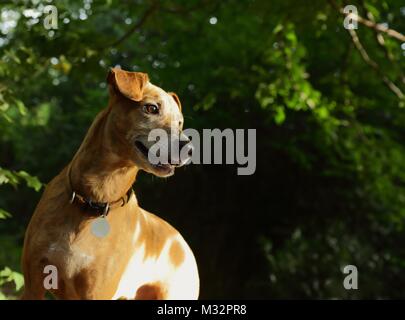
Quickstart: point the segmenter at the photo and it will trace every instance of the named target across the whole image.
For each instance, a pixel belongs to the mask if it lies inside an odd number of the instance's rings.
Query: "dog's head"
[[[110,92],[110,125],[113,129],[114,142],[120,145],[121,149],[139,168],[156,175],[164,177],[172,175],[175,168],[184,164],[190,160],[192,151],[192,146],[189,139],[182,133],[184,119],[182,114],[180,101],[175,93],[167,92],[151,83],[147,74],[138,72],[130,72],[115,68],[110,70],[107,78]],[[151,132],[161,139],[157,142],[149,139]],[[152,149],[156,152],[159,160],[151,156]],[[167,139],[162,139],[162,133],[166,133]]]

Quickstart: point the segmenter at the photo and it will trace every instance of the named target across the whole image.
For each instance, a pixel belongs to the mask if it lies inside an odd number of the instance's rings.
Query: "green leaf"
[[[22,287],[24,283],[24,279],[21,273],[16,272],[11,270],[9,267],[5,267],[1,272],[0,270],[0,285],[1,285],[8,282],[14,282],[16,290],[17,291],[19,291]]]
[[[377,21],[380,20],[380,13],[378,9],[376,7],[369,3],[365,3],[365,6],[368,11],[373,15],[375,20]]]
[[[15,187],[23,180],[25,181],[28,187],[32,188],[37,192],[41,189],[42,185],[38,178],[31,175],[24,171],[14,172],[11,171],[0,167],[0,185],[5,184],[10,184],[14,186]]]
[[[18,291],[23,287],[24,283],[24,278],[22,274],[17,272],[13,272],[13,280],[15,284],[16,291]]]
[[[3,209],[0,208],[0,219],[4,219],[12,217],[11,216],[11,214]]]
[[[10,268],[9,267],[5,267],[1,272],[0,270],[0,277],[8,277],[10,276],[12,272]]]
[[[20,171],[17,173],[19,177],[25,180],[27,184],[27,186],[32,188],[36,191],[38,192],[41,189],[42,185],[38,178],[30,175],[26,172],[24,171]]]
[[[27,114],[27,110],[23,102],[19,100],[15,100],[17,101],[15,102],[18,109],[21,115],[24,116]]]
[[[276,113],[274,117],[276,124],[282,124],[285,120],[286,117],[284,109],[285,108],[281,107],[282,106],[276,108]]]
[[[7,111],[9,108],[9,104],[5,102],[3,102],[0,106],[0,111],[3,112]]]
[[[16,186],[18,183],[19,182],[18,177],[15,173],[11,172],[10,170],[4,169],[0,167],[0,185],[5,184],[10,184],[14,186]]]
[[[282,30],[283,30],[283,26],[282,24],[278,24],[273,30],[273,34],[277,34],[278,33]]]
[[[194,106],[195,111],[196,110],[200,110],[201,109],[205,111],[209,110],[215,103],[216,101],[216,97],[214,94],[210,93],[203,99],[203,101]]]

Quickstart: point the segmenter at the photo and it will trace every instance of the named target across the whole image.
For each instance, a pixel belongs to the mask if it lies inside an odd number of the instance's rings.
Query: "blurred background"
[[[237,176],[235,165],[191,165],[178,170],[174,177],[162,180],[141,172],[135,188],[141,206],[167,220],[181,232],[195,253],[201,277],[201,298],[258,299],[404,298],[405,276],[405,100],[404,58],[405,54],[405,2],[398,0],[309,1],[289,0],[230,0],[126,1],[108,0],[0,1],[0,298],[15,299],[22,285],[20,259],[25,229],[45,185],[71,160],[95,115],[107,105],[108,95],[105,79],[109,68],[118,65],[127,70],[147,72],[154,83],[180,95],[187,128],[257,128],[257,170],[253,176]],[[357,29],[349,31],[343,25],[345,17],[341,10],[348,4],[355,5],[362,20]],[[358,290],[344,290],[342,268],[350,263],[358,268]],[[57,28],[47,30],[44,26],[50,14],[47,4],[57,7]]]

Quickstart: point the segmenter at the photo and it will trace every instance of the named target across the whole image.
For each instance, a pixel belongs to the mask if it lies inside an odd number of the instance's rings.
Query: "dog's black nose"
[[[180,152],[181,150],[182,154],[186,154],[190,157],[191,157],[193,152],[194,146],[189,142],[192,142],[188,139],[186,140],[180,140],[179,142]],[[186,148],[187,148],[184,152],[183,150],[184,146]]]
[[[185,137],[182,137],[182,138],[175,141],[174,145],[170,145],[169,156],[169,162],[171,165],[178,166],[182,166],[185,164],[190,162],[193,152],[194,147],[189,139]]]

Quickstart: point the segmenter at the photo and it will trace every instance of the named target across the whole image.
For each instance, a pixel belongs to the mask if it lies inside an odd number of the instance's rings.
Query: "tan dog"
[[[166,92],[150,83],[147,74],[112,69],[108,76],[110,95],[109,106],[97,116],[78,151],[68,166],[48,184],[26,231],[22,263],[25,281],[23,299],[43,299],[46,291],[44,280],[47,275],[46,266],[55,266],[57,271],[57,287],[49,290],[56,298],[64,299],[197,299],[199,292],[199,278],[196,262],[192,252],[178,231],[161,219],[139,207],[135,195],[130,191],[139,170],[144,170],[158,176],[168,176],[173,174],[175,165],[167,164],[152,165],[148,160],[146,137],[151,129],[160,128],[167,130],[174,124],[175,135],[180,136],[183,124],[180,101],[175,94]],[[93,222],[108,211],[106,218],[110,227],[109,233],[104,237],[96,237],[91,230]]]

